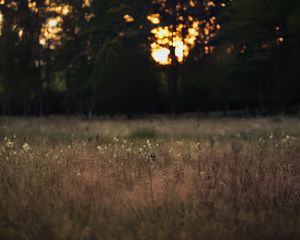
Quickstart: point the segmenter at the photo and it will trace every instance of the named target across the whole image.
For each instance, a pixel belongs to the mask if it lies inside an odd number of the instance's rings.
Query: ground
[[[73,118],[26,119],[22,118],[0,118],[0,240],[21,239],[71,239],[197,239],[300,239],[300,120],[296,118],[273,117],[252,119],[211,118],[203,119],[174,119],[156,118],[149,120],[103,120],[85,121]]]

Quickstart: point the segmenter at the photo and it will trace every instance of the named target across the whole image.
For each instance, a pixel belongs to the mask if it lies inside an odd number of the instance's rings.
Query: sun
[[[145,18],[150,22],[151,26],[150,35],[148,39],[150,43],[150,55],[155,62],[161,65],[171,65],[175,63],[183,63],[189,57],[191,52],[197,44],[202,48],[202,54],[208,54],[213,50],[213,46],[210,46],[210,41],[221,28],[211,10],[216,7],[216,3],[210,0],[198,1],[191,0],[183,2],[181,1],[173,2],[169,2],[165,0],[153,0],[152,2],[158,9],[156,12],[148,14]],[[135,21],[133,16],[126,14],[124,17],[125,22],[130,23]],[[194,14],[195,11],[201,12],[203,14]],[[221,2],[220,7],[226,7]]]

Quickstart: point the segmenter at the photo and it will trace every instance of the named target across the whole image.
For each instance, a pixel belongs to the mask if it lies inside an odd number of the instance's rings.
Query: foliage
[[[126,114],[130,117],[136,114],[161,113],[169,112],[170,77],[173,73],[169,68],[157,65],[151,58],[150,43],[152,24],[146,19],[149,14],[159,11],[164,25],[177,19],[158,5],[163,1],[130,1],[102,0],[92,1],[90,6],[83,6],[81,0],[71,1],[51,0],[52,6],[69,6],[68,11],[60,14],[55,8],[49,8],[45,1],[35,1],[35,8],[28,6],[33,1],[24,1],[14,0],[18,7],[8,1],[1,2],[0,11],[3,17],[0,36],[0,108],[4,115],[18,114],[31,115],[68,114],[96,114],[105,115]],[[212,14],[216,16],[221,29],[209,43],[213,52],[209,55],[203,54],[204,45],[198,43],[190,52],[184,63],[175,71],[178,75],[178,92],[173,96],[180,106],[182,112],[199,112],[241,110],[246,111],[250,114],[266,114],[280,112],[297,113],[300,100],[298,92],[300,88],[298,63],[300,35],[300,5],[298,0],[236,0],[234,1],[214,1],[220,6],[221,2],[226,6],[211,12],[209,17],[187,7],[182,13],[185,20],[190,15],[201,18],[209,18]],[[49,45],[41,44],[40,36],[47,21],[59,17],[63,18],[58,26],[61,30],[55,36],[56,41],[49,40]],[[123,18],[127,14],[134,17],[134,22],[125,22]],[[168,1],[168,5],[172,10],[179,1]]]

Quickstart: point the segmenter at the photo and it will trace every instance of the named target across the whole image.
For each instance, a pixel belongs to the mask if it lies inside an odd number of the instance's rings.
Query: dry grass
[[[1,119],[0,170],[0,240],[17,239],[71,239],[233,239],[300,239],[300,121],[296,119],[206,119],[198,120],[190,119],[142,121],[99,121],[87,122],[76,119]]]

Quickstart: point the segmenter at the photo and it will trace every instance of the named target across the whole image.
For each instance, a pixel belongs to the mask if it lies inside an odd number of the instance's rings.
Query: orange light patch
[[[125,21],[125,22],[129,23],[134,22],[134,19],[131,15],[127,14],[125,15],[123,16],[125,17],[123,17]]]

